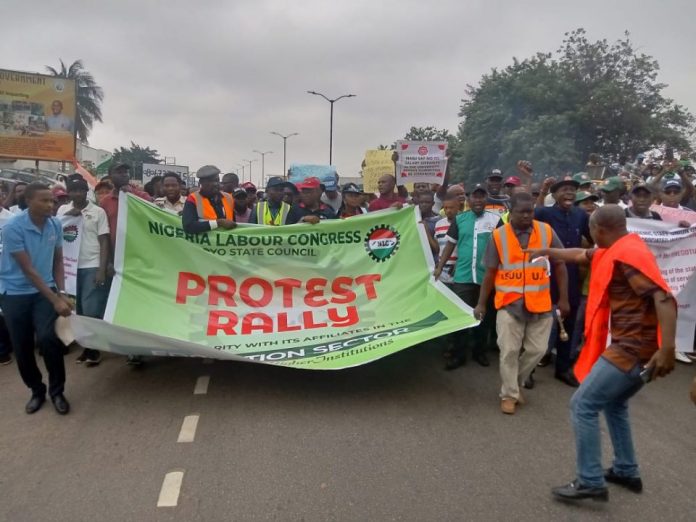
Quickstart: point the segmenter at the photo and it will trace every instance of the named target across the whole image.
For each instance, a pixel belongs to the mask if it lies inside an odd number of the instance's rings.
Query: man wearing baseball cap
[[[501,192],[503,181],[503,175],[501,170],[497,169],[493,169],[486,177],[487,202],[485,210],[496,213],[501,217],[509,210],[509,205],[510,197],[506,194]]]
[[[331,207],[336,214],[341,207],[342,199],[341,195],[338,191],[338,174],[334,175],[324,180],[324,191],[321,197],[321,202]]]
[[[270,226],[278,226],[287,224],[287,221],[291,208],[289,204],[283,201],[284,195],[284,189],[292,184],[286,181],[281,177],[275,176],[268,179],[266,187],[266,201],[258,201],[253,208],[248,222]]]
[[[82,232],[79,251],[77,269],[77,282],[76,308],[77,314],[100,319],[103,317],[109,293],[109,281],[107,275],[107,266],[109,258],[110,232],[107,216],[104,210],[87,199],[88,185],[86,181],[81,178],[70,178],[67,182],[67,192],[71,202],[62,206],[57,210],[57,216],[82,216]],[[80,356],[76,359],[76,363],[86,363],[87,367],[98,365],[101,359],[99,351],[85,348]]]
[[[504,180],[503,191],[506,196],[511,197],[515,188],[521,186],[521,181],[519,177],[515,176],[510,176]]]
[[[631,206],[625,209],[625,213],[626,217],[644,219],[662,220],[661,216],[656,212],[651,210],[650,207],[654,200],[654,195],[650,186],[645,183],[635,183],[630,191]]]
[[[297,184],[300,194],[300,202],[291,208],[286,220],[287,224],[302,223],[316,224],[325,219],[334,219],[337,217],[330,206],[321,203],[321,195],[323,191],[323,187],[318,178],[314,177],[308,177],[302,182]]]
[[[583,236],[592,244],[589,228],[589,215],[574,204],[579,182],[572,178],[564,178],[551,184],[550,191],[555,203],[552,207],[537,206],[535,210],[535,219],[550,225],[565,248],[581,248]],[[571,349],[570,338],[573,334],[581,295],[580,290],[582,281],[577,264],[567,264],[567,302],[561,300],[561,290],[555,277],[551,280],[551,289],[552,301],[562,317],[568,339],[564,340],[559,337],[556,320],[554,321],[549,344],[549,352],[556,347],[555,377],[569,386],[578,387],[578,382],[572,372]],[[546,356],[544,363],[551,357]],[[533,381],[526,383],[533,385]],[[552,271],[557,268],[553,266]]]
[[[624,194],[626,189],[625,184],[622,178],[618,176],[613,176],[605,179],[604,183],[600,186],[599,190],[602,197],[602,204],[616,204],[624,209],[628,206],[621,200],[621,196]]]
[[[578,183],[578,191],[587,192],[593,194],[595,193],[595,188],[591,178],[586,172],[579,172],[574,175],[572,179]]]
[[[198,169],[196,175],[199,180],[200,186],[199,191],[195,192],[188,196],[182,214],[182,226],[185,232],[191,234],[197,234],[221,228],[226,229],[233,229],[236,225],[234,218],[234,198],[230,194],[220,191],[219,169],[212,165],[207,165]]]

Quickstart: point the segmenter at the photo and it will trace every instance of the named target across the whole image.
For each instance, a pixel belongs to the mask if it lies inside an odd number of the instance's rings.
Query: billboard
[[[54,161],[71,161],[75,156],[76,85],[74,81],[50,76],[0,69],[0,157]]]
[[[174,172],[178,174],[186,184],[189,187],[193,185],[191,177],[189,174],[189,167],[185,166],[161,164],[151,164],[143,163],[142,168],[143,176],[142,180],[144,185],[150,181],[156,176],[162,176],[167,172]]]

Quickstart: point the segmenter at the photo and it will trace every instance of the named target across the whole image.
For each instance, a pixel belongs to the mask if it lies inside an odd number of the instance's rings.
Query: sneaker
[[[138,366],[142,365],[143,361],[141,356],[137,356],[131,355],[127,357],[127,361],[126,361],[128,365],[137,366]]]
[[[595,501],[601,501],[605,502],[609,500],[608,493],[608,489],[605,487],[594,487],[581,485],[577,479],[563,486],[552,488],[552,495],[559,500],[574,500],[591,499]]]
[[[91,367],[99,365],[101,361],[101,353],[97,350],[90,350],[88,354],[85,363],[86,361],[86,366]]]
[[[11,355],[8,353],[9,354],[0,355],[0,365],[7,365],[11,363],[12,361]]]
[[[687,364],[692,364],[693,362],[691,359],[682,352],[677,351],[676,353],[675,351],[675,360],[682,363]]]
[[[77,364],[81,364],[87,361],[88,356],[88,352],[87,349],[84,349],[82,353],[77,357],[75,361]]]
[[[501,400],[501,409],[502,413],[509,415],[513,415],[515,413],[517,401],[515,399],[506,397]]]

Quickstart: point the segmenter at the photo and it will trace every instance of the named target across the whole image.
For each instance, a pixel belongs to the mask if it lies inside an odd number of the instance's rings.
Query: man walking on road
[[[232,229],[236,227],[234,216],[234,199],[231,194],[220,191],[219,175],[221,171],[216,167],[209,164],[198,169],[196,175],[200,182],[200,189],[187,197],[182,213],[182,227],[187,234],[199,234],[220,228],[225,229]]]
[[[25,196],[28,208],[4,226],[2,237],[3,247],[0,259],[0,304],[3,310],[12,342],[20,375],[32,394],[24,410],[30,415],[42,407],[47,389],[35,359],[35,338],[43,352],[43,357],[49,376],[48,392],[58,414],[68,414],[70,407],[64,396],[65,371],[63,353],[64,346],[55,333],[55,322],[58,316],[69,316],[73,308],[64,291],[64,275],[62,245],[62,226],[59,219],[52,217],[53,197],[49,187],[39,182],[33,182],[27,186]]]
[[[487,268],[474,312],[475,319],[484,321],[487,304],[491,291],[495,288],[496,326],[500,351],[501,401],[501,412],[514,415],[517,404],[522,403],[519,387],[527,378],[546,351],[553,320],[550,286],[550,267],[541,260],[533,263],[522,250],[529,248],[548,248],[553,245],[562,249],[562,244],[549,225],[533,219],[534,211],[534,198],[529,193],[516,193],[510,201],[509,223],[495,230],[485,252],[484,263]],[[554,263],[554,274],[557,279],[560,298],[557,306],[563,316],[569,312],[566,265],[560,260]]]
[[[642,388],[645,382],[667,375],[673,370],[675,362],[676,303],[651,252],[638,235],[627,233],[625,211],[617,205],[607,205],[595,211],[590,220],[591,233],[598,249],[542,249],[530,253],[532,258],[546,255],[565,262],[592,263],[587,310],[586,342],[575,368],[575,374],[582,384],[571,399],[571,415],[576,440],[577,478],[569,484],[552,489],[552,495],[561,500],[593,499],[605,501],[609,499],[605,481],[615,483],[639,494],[643,489],[632,440],[628,414],[628,400]],[[602,470],[599,411],[604,411],[614,451],[613,465],[608,469]],[[606,347],[609,332],[612,342]]]

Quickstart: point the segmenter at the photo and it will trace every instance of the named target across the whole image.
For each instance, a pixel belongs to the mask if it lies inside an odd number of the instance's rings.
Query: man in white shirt
[[[52,115],[46,118],[46,124],[50,132],[73,132],[73,120],[62,113],[63,109],[63,105],[61,101],[58,100],[54,100],[51,105]]]
[[[182,180],[179,175],[174,172],[169,171],[164,174],[162,178],[163,188],[165,196],[154,199],[154,202],[158,207],[170,213],[181,216],[186,199],[181,193]]]
[[[109,291],[107,276],[107,266],[109,258],[110,238],[110,229],[105,211],[87,199],[88,185],[78,174],[70,177],[66,185],[71,202],[58,208],[57,216],[82,216],[82,234],[78,259],[76,309],[79,315],[97,318],[103,318]],[[99,364],[101,357],[99,351],[85,348],[81,355],[77,358],[76,362],[92,366]]]

